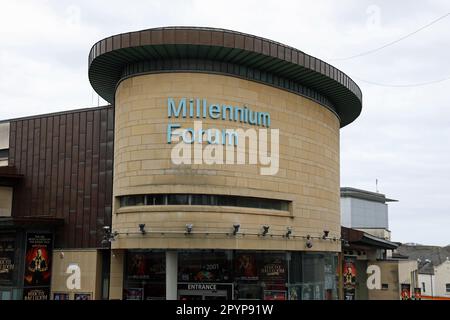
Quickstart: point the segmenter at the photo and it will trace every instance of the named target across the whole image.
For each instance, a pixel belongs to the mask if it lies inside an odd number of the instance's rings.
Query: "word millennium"
[[[167,111],[168,118],[183,118],[202,119],[225,120],[269,128],[270,126],[270,113],[254,111],[245,106],[241,107],[231,105],[214,103],[208,103],[207,99],[193,98],[181,98],[178,102],[173,98],[169,97],[167,101]],[[230,144],[237,145],[238,135],[232,130],[222,130],[220,133],[218,129],[212,129],[200,130],[200,132],[195,132],[192,128],[184,129],[181,135],[183,142],[191,144],[195,142],[202,143],[206,134],[206,141],[210,144]],[[180,124],[168,124],[167,131],[167,143],[171,144],[174,134],[173,130],[178,130],[181,126]]]

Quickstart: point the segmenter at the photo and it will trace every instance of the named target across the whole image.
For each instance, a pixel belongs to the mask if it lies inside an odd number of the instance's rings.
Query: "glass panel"
[[[125,300],[159,300],[165,298],[165,252],[137,251],[128,251],[126,258],[126,264],[124,282],[124,290],[123,295]]]
[[[120,206],[123,207],[130,206],[153,205],[197,205],[226,206],[269,209],[274,210],[282,210],[287,211],[289,208],[289,201],[282,200],[235,196],[220,195],[178,194],[174,194],[162,195],[157,194],[153,195],[138,195],[124,196],[120,197]]]
[[[165,200],[165,196],[163,195],[154,195],[154,205],[164,205],[166,204]]]
[[[189,199],[188,195],[184,194],[174,194],[166,196],[168,197],[167,205],[188,205],[189,203],[188,199]]]

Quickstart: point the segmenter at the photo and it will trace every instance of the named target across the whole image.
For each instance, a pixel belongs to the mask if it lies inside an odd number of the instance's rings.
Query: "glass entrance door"
[[[12,298],[11,291],[9,290],[0,290],[0,300],[11,300]]]

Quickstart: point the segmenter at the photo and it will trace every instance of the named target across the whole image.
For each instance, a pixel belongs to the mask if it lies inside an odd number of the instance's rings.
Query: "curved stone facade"
[[[117,240],[112,243],[113,248],[192,248],[278,250],[340,251],[340,241],[325,240],[319,239],[325,230],[329,231],[329,237],[340,238],[339,185],[339,135],[340,121],[336,114],[325,107],[303,96],[263,84],[230,76],[207,73],[171,72],[165,73],[136,75],[121,81],[117,86],[115,100],[114,187],[113,230],[119,232]],[[167,125],[175,122],[184,127],[192,127],[194,118],[168,118],[168,97],[178,101],[182,98],[203,98],[221,104],[247,106],[252,109],[270,114],[270,129],[279,129],[279,169],[276,175],[260,175],[260,165],[238,164],[206,164],[176,165],[171,160],[172,144],[167,144]],[[119,207],[119,196],[143,194],[203,194],[230,195],[285,200],[290,202],[289,211],[218,206],[196,206],[164,205]],[[231,121],[206,118],[201,120],[204,128],[233,129],[262,128]],[[263,225],[271,226],[267,237],[258,236]],[[193,235],[183,234],[186,224],[193,224]],[[306,235],[313,237],[313,247],[306,250]],[[241,224],[238,236],[232,236],[233,224]],[[138,224],[144,224],[148,233],[143,237],[139,232]],[[294,237],[287,238],[282,236],[289,226]]]

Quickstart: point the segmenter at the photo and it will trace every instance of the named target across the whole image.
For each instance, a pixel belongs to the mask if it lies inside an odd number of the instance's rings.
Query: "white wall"
[[[341,215],[341,225],[348,228],[351,228],[351,199],[349,198],[342,198],[340,199]]]
[[[354,228],[380,228],[389,229],[388,218],[388,208],[387,204],[373,201],[359,199],[357,198],[343,197],[345,198],[341,198],[341,225],[345,227]]]
[[[424,274],[419,274],[419,287],[420,287],[422,291],[422,295],[429,296],[433,296],[435,295],[434,290],[435,292],[434,275]]]
[[[450,297],[450,292],[446,293],[446,284],[450,284],[450,262],[448,259],[447,261],[436,267],[435,268],[435,290],[436,296],[445,297]]]

